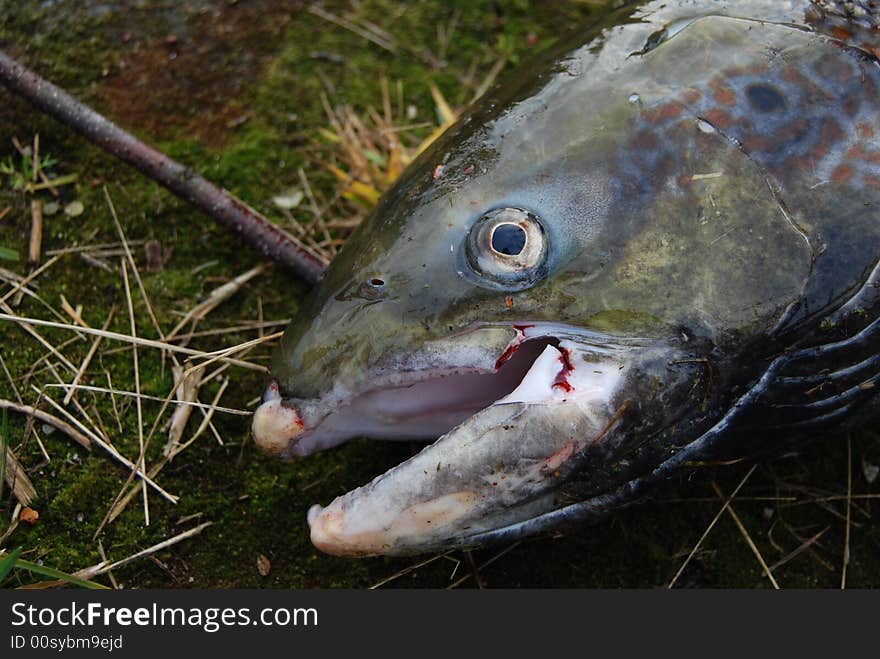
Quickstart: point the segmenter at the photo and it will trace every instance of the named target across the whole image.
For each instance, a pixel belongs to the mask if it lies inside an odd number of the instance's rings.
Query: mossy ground
[[[297,167],[306,167],[312,185],[330,195],[335,181],[311,158],[311,137],[327,123],[319,94],[362,108],[381,105],[379,79],[400,80],[421,121],[435,111],[427,82],[434,81],[455,106],[466,102],[474,91],[461,81],[471,69],[478,80],[500,56],[510,57],[508,68],[587,18],[596,3],[460,2],[367,0],[358,12],[398,37],[397,56],[291,3],[274,0],[147,2],[0,0],[0,40],[3,48],[126,127],[272,216],[271,196],[297,183]],[[199,536],[117,571],[115,577],[127,587],[365,587],[418,561],[401,559],[341,560],[318,553],[309,543],[304,514],[311,502],[326,502],[408,456],[414,446],[361,441],[290,465],[266,458],[250,444],[246,418],[216,415],[222,447],[209,434],[176,459],[157,480],[181,499],[176,506],[150,496],[151,525],[146,526],[139,498],[99,536],[112,561],[180,532],[179,519],[199,513],[214,524]],[[141,268],[148,297],[166,330],[208,290],[260,262],[259,255],[199,213],[6,92],[0,105],[0,160],[14,155],[11,137],[27,142],[38,132],[42,151],[60,159],[56,174],[78,173],[79,184],[62,189],[63,200],[80,199],[87,210],[79,217],[47,217],[44,250],[118,240],[102,191],[107,185],[130,240],[156,239],[173,252],[163,271],[151,275]],[[598,526],[520,544],[481,572],[490,586],[657,586],[667,583],[720,507],[710,479],[729,494],[749,467],[738,465],[659,492],[655,501],[624,511]],[[768,563],[777,561],[826,528],[821,538],[775,573],[784,586],[838,586],[845,536],[845,501],[817,499],[846,495],[846,438],[830,438],[799,453],[762,464],[744,488],[734,508]],[[52,461],[44,466],[33,439],[19,453],[38,491],[39,522],[20,525],[5,544],[24,547],[26,557],[69,572],[101,561],[93,535],[128,474],[98,449],[88,454],[57,432],[42,436]],[[102,325],[112,304],[118,309],[110,330],[128,332],[124,290],[119,277],[66,255],[39,282],[39,295],[55,308],[62,293],[94,327]],[[734,521],[723,516],[681,580],[692,585],[769,587]],[[306,287],[278,270],[257,280],[211,315],[199,328],[227,327],[243,320],[286,318],[295,313]],[[854,586],[880,585],[880,527],[872,518],[874,500],[854,501],[847,583]],[[104,421],[115,444],[131,458],[137,455],[136,417],[131,399],[120,399],[122,430],[117,427],[108,396],[79,394],[82,404]],[[26,254],[30,217],[27,197],[1,182],[0,209],[12,208],[0,223],[0,245]],[[13,324],[0,324],[0,353],[16,379],[22,378],[45,351]],[[455,553],[393,580],[392,586],[445,586],[469,572]],[[103,387],[106,368],[118,389],[134,389],[131,350],[106,353],[89,371],[90,382]],[[863,477],[862,463],[880,463],[880,440],[868,431],[852,436],[853,492],[877,492]],[[153,351],[142,349],[140,374],[142,391],[163,397],[171,385],[170,370]],[[262,390],[262,375],[235,368],[222,405],[241,408]],[[254,337],[251,332],[198,340],[197,347],[211,351]],[[133,290],[139,336],[156,336],[137,288]],[[453,10],[460,16],[438,67],[429,65],[444,51],[436,26],[448,26]],[[10,415],[10,443],[17,448],[25,432],[25,418]],[[63,348],[66,356],[77,365],[91,343],[80,339]],[[7,487],[0,499],[1,534],[15,503]],[[21,315],[49,317],[40,303],[26,299],[17,310]],[[259,575],[255,561],[261,553],[272,562],[268,576]],[[65,331],[40,330],[56,345],[70,338]],[[506,548],[498,547],[475,552],[480,565]],[[19,570],[5,585],[14,586],[36,579]],[[158,455],[165,437],[156,438],[147,457],[148,466]],[[160,405],[145,402],[143,411],[149,425]],[[350,8],[345,2],[328,2],[325,8],[340,13]],[[0,397],[14,397],[6,379],[0,378]],[[807,504],[757,499],[795,496]],[[1,264],[23,272],[24,262]],[[265,359],[266,348],[249,358]]]

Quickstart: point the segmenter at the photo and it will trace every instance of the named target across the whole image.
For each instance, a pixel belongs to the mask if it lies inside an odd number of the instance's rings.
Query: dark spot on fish
[[[746,91],[746,95],[752,108],[760,112],[767,113],[782,111],[786,108],[786,101],[782,94],[772,87],[764,84],[752,84],[747,87]]]

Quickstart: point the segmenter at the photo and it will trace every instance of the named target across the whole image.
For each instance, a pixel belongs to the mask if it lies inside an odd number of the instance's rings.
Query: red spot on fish
[[[750,135],[743,138],[742,143],[743,149],[747,152],[767,152],[773,149],[774,142],[770,139],[764,136],[758,135]]]
[[[863,148],[861,144],[857,144],[848,150],[845,157],[848,159],[852,159],[857,160],[865,159],[868,154]]]
[[[846,114],[850,117],[855,117],[858,111],[860,104],[860,99],[854,96],[850,96],[843,100],[843,108]]]
[[[841,140],[845,136],[835,119],[828,117],[823,121],[821,129],[820,142],[811,149],[810,154],[815,160],[821,160],[828,154],[833,144]]]
[[[678,102],[669,102],[651,111],[645,112],[645,119],[651,123],[657,123],[678,117],[682,114],[683,108]]]
[[[857,130],[859,137],[865,139],[869,139],[875,137],[875,130],[871,124],[867,122],[863,122],[858,125]]]
[[[657,138],[653,132],[646,130],[641,130],[632,141],[633,148],[643,150],[655,150],[658,146],[658,142]]]
[[[698,89],[694,88],[690,88],[684,92],[684,97],[685,101],[689,104],[694,104],[698,102],[702,97],[702,92]]]
[[[304,428],[304,423],[302,419],[298,418],[295,421],[295,425],[301,430],[305,429]]]
[[[442,176],[445,165],[439,164],[435,166],[432,175],[432,179],[436,181]]]
[[[831,143],[839,141],[844,137],[844,133],[835,119],[829,117],[824,120],[822,125],[821,138],[823,143],[827,142]]]
[[[713,96],[716,102],[722,105],[734,105],[736,102],[736,96],[732,89],[720,81],[714,80],[709,84],[713,91]]]
[[[766,73],[768,68],[766,64],[762,63],[757,63],[748,67],[746,73],[750,75],[760,75]]]
[[[853,177],[854,172],[852,167],[846,164],[841,164],[832,172],[831,179],[832,183],[839,185],[845,184],[847,182]]]
[[[724,129],[730,128],[734,122],[733,118],[726,112],[718,108],[712,108],[706,115],[706,120],[711,124],[717,128]]]
[[[864,182],[866,186],[874,188],[880,188],[880,176],[870,174],[864,176]]]
[[[475,168],[474,165],[471,164],[464,168],[463,173],[463,174],[467,175],[472,174]]]
[[[853,38],[853,33],[849,30],[843,27],[838,25],[833,27],[831,31],[831,36],[837,39],[846,42]]]
[[[793,173],[810,169],[812,166],[812,162],[810,159],[800,156],[791,156],[785,160],[782,166],[782,173]]]

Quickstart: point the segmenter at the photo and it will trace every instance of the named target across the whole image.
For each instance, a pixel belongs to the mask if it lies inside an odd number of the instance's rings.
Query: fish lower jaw
[[[458,491],[415,503],[401,510],[390,509],[388,514],[376,516],[357,516],[346,513],[342,497],[324,508],[316,504],[310,508],[307,515],[310,531],[310,539],[315,547],[328,554],[353,557],[377,555],[417,551],[421,544],[427,545],[447,528],[474,511],[479,499],[476,493],[469,491]]]
[[[494,516],[520,522],[510,501],[539,497],[560,478],[560,472],[592,441],[601,436],[610,416],[606,410],[623,377],[617,360],[587,361],[563,340],[558,346],[547,343],[514,389],[447,432],[420,453],[359,488],[333,500],[328,506],[312,505],[307,514],[312,544],[324,553],[343,556],[400,555],[447,549],[478,529],[480,517]],[[556,406],[566,406],[564,413],[580,420],[580,433],[564,438],[549,438],[535,450],[535,425],[516,426],[530,407],[542,408],[541,418],[552,418]],[[517,436],[517,431],[529,433],[532,446],[525,448],[527,438]],[[499,473],[499,465],[508,465],[506,473]],[[472,458],[476,464],[467,464],[465,458]]]

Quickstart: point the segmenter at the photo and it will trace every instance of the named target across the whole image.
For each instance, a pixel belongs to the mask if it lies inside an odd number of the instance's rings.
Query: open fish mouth
[[[639,340],[623,341],[563,325],[525,322],[503,326],[482,326],[464,334],[427,358],[424,354],[411,358],[410,365],[427,367],[396,370],[388,377],[376,373],[359,387],[337,388],[315,401],[286,397],[275,379],[269,383],[252,422],[255,441],[268,453],[284,457],[301,457],[357,437],[423,439],[431,442],[419,453],[324,507],[313,505],[307,514],[313,543],[327,553],[342,555],[404,554],[466,546],[470,537],[531,519],[559,507],[558,485],[583,460],[585,451],[605,436],[619,417],[619,394],[630,354]],[[450,345],[464,346],[459,351],[447,350]],[[497,339],[504,334],[508,338],[506,346]],[[476,352],[474,346],[491,336]]]

